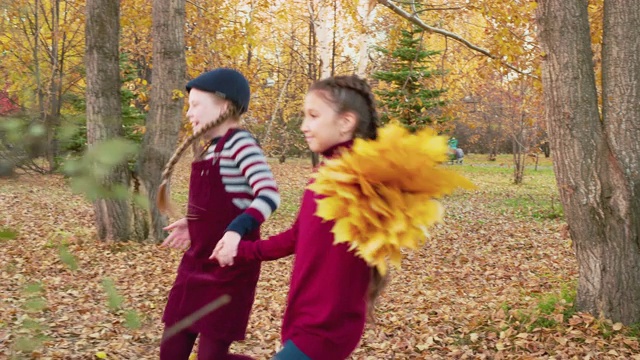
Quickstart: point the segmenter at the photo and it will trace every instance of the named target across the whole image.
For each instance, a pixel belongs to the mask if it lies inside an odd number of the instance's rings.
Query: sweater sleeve
[[[253,194],[253,198],[247,208],[229,224],[226,230],[236,232],[243,236],[259,227],[278,207],[280,203],[280,195],[274,177],[268,164],[265,156],[255,138],[249,133],[245,131],[240,131],[230,139],[231,143],[230,151],[232,160],[242,174],[250,188]]]
[[[262,261],[276,260],[294,254],[298,236],[298,221],[296,221],[291,228],[279,234],[272,236],[266,240],[252,241],[240,241],[236,258],[239,262]]]

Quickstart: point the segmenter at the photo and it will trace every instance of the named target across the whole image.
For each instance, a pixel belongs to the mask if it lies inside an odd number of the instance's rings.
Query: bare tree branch
[[[445,4],[432,5],[426,4],[421,4],[421,7],[425,10],[421,10],[423,11],[428,10],[426,11],[433,10],[451,10],[460,9],[464,8],[462,6],[454,7],[446,7]],[[408,0],[404,1],[400,0],[396,0],[395,2],[400,4],[411,5],[415,5],[415,0]]]
[[[433,33],[439,34],[457,41],[469,48],[501,63],[508,68],[516,72],[526,76],[530,76],[534,78],[539,78],[530,72],[526,72],[508,63],[501,60],[499,56],[493,54],[488,50],[476,45],[459,35],[443,29],[431,26],[422,21],[415,13],[411,14],[403,9],[394,4],[389,0],[377,0],[378,3],[388,8],[405,19],[422,28]]]

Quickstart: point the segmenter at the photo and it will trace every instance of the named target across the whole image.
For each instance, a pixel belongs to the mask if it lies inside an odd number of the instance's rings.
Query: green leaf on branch
[[[142,194],[133,194],[133,199],[134,203],[140,207],[145,210],[149,210],[150,209],[150,205],[148,197]]]
[[[104,278],[102,282],[103,288],[107,295],[107,299],[109,308],[114,311],[121,309],[123,301],[123,296],[119,295],[112,279],[108,278]]]
[[[125,321],[125,326],[128,328],[133,329],[137,329],[141,327],[141,322],[140,318],[138,314],[135,310],[127,310],[124,315]]]
[[[130,156],[134,155],[137,151],[137,147],[133,142],[123,139],[112,139],[100,143],[96,145],[90,150],[89,154],[95,159],[98,164],[109,166],[115,166],[122,163]]]
[[[68,249],[68,247],[66,246],[60,246],[59,249],[59,256],[61,261],[65,264],[72,270],[77,270],[78,266],[75,258]]]

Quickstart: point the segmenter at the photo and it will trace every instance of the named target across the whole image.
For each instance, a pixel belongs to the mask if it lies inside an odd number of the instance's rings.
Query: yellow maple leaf
[[[342,202],[339,198],[335,197],[326,197],[328,198],[321,199],[317,201],[317,206],[316,215],[321,218],[325,220],[332,220],[343,217],[348,215],[347,209],[341,206]]]
[[[348,218],[341,218],[336,221],[334,227],[331,229],[335,236],[335,243],[347,242],[351,242],[355,239],[357,234]]]

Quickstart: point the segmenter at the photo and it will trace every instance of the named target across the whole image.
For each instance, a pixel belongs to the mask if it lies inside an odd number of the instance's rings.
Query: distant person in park
[[[463,164],[464,152],[462,148],[458,147],[458,141],[455,137],[451,137],[448,141],[447,143],[449,148],[449,152],[450,156],[449,161],[450,164],[456,164],[454,163]]]
[[[459,164],[462,164],[464,159],[464,152],[462,148],[458,147],[455,150],[455,162]]]
[[[189,94],[189,109],[186,113],[194,131],[175,152],[166,166],[158,194],[158,207],[166,213],[169,209],[169,180],[176,163],[188,147],[193,146],[194,152],[190,181],[187,216],[164,228],[170,233],[162,245],[185,250],[163,316],[165,328],[160,350],[160,360],[187,360],[199,334],[198,359],[251,359],[244,356],[227,354],[231,343],[244,338],[260,272],[260,262],[255,262],[224,268],[209,258],[218,241],[238,243],[241,239],[250,243],[260,238],[259,226],[279,207],[280,197],[273,175],[264,155],[255,138],[248,131],[240,129],[240,116],[248,110],[250,91],[248,80],[235,69],[219,68],[204,73],[187,83],[186,88]],[[225,294],[230,296],[230,302],[219,309],[189,319]],[[204,148],[194,146],[204,139]]]
[[[456,149],[458,145],[458,141],[455,137],[451,137],[448,142],[448,146],[452,149]]]

